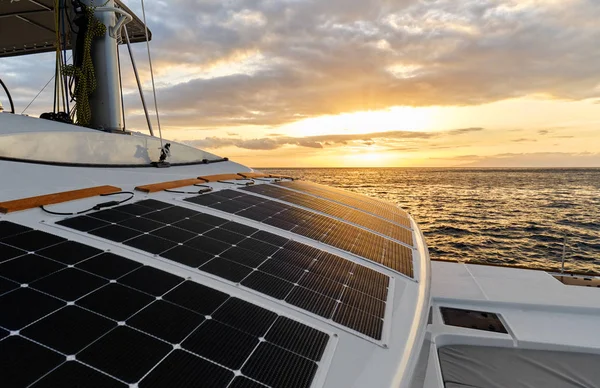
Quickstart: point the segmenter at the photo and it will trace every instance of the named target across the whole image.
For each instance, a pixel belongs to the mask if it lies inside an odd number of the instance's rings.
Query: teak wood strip
[[[244,178],[256,178],[271,177],[271,175],[262,173],[250,172],[245,172],[243,173],[238,173],[238,175]]]
[[[115,186],[103,185],[105,186],[100,186],[76,190],[38,196],[3,202],[0,205],[0,213],[7,213],[29,209],[41,206],[66,202],[79,199],[87,198],[103,194],[107,194],[121,191],[121,189]]]
[[[139,186],[135,187],[135,191],[136,190],[148,193],[152,193],[164,190],[194,185],[195,184],[203,183],[206,182],[197,178],[190,178],[192,179],[177,180]]]
[[[243,179],[240,175],[236,174],[218,174],[216,175],[201,176],[197,178],[200,179],[206,182],[215,182],[225,180],[238,180]]]

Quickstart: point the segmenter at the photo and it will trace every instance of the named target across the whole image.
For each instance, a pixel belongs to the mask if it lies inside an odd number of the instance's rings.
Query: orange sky
[[[165,137],[181,141],[255,167],[357,166],[549,166],[553,167],[600,166],[600,45],[600,9],[595,0],[479,0],[426,2],[414,0],[345,0],[277,2],[262,0],[243,2],[177,0],[151,2],[147,5],[159,105]],[[17,105],[26,105],[52,75],[52,56],[42,54],[37,62],[28,57],[0,60],[0,72],[8,83],[16,85]],[[128,129],[146,131],[141,106],[126,50],[121,50]],[[134,49],[147,97],[151,101],[150,80],[144,45],[137,45]],[[52,98],[47,89],[27,113],[47,111]],[[130,0],[127,5],[140,15],[139,3]],[[48,74],[38,71],[43,62],[48,64]]]

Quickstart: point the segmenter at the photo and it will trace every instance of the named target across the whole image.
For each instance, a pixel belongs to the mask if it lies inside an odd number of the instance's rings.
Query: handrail
[[[8,98],[11,108],[11,113],[14,114],[15,112],[14,105],[11,94],[10,93],[8,89],[2,80],[1,78],[0,80],[0,84],[3,88]]]
[[[114,27],[109,27],[109,35],[116,39],[119,34],[121,28],[126,24],[132,21],[133,17],[128,13],[121,9],[116,7],[99,7],[94,10],[97,12],[114,12],[121,15],[116,23]]]

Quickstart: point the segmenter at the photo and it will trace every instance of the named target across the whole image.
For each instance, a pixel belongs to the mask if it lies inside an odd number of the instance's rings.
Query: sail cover
[[[4,57],[46,52],[55,50],[55,37],[54,0],[0,0],[0,57]],[[126,25],[131,42],[137,42],[145,41],[144,23],[135,15],[119,0],[115,0],[115,6],[122,9],[132,15],[133,21]]]

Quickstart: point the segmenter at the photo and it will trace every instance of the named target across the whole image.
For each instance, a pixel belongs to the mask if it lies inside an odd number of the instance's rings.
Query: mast
[[[91,117],[90,127],[112,131],[123,129],[122,116],[122,109],[120,97],[120,83],[118,67],[117,46],[117,34],[115,34],[115,25],[122,26],[122,21],[117,22],[114,0],[108,0],[108,2],[95,10],[95,16],[106,28],[105,34],[92,40],[91,53],[96,79],[96,88],[89,98]],[[79,0],[86,6],[94,6],[94,0]],[[78,56],[77,45],[73,44],[73,52],[74,58]],[[74,37],[73,42],[78,38]]]

